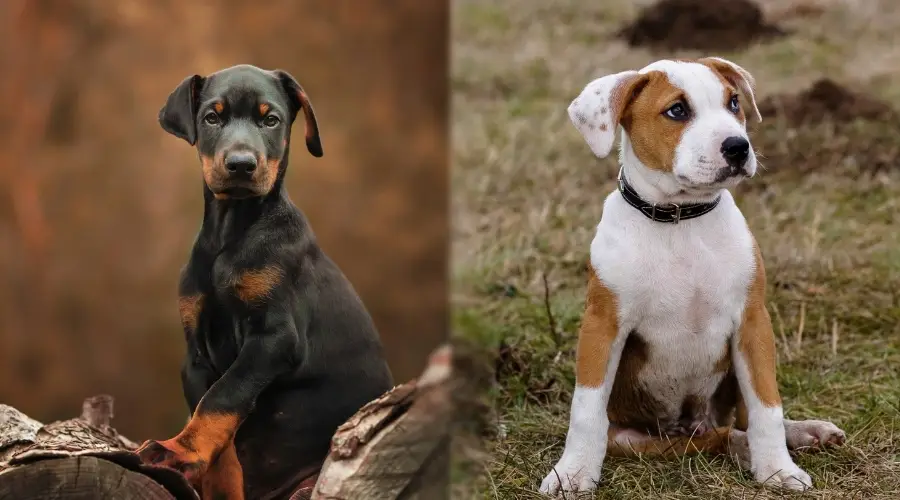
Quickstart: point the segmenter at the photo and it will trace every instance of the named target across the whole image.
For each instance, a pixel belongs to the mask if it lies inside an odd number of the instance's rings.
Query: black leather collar
[[[674,203],[666,204],[659,204],[647,202],[629,185],[624,177],[623,169],[620,169],[618,176],[618,188],[625,201],[651,220],[658,222],[677,224],[681,221],[698,217],[710,212],[718,205],[721,196],[708,203],[686,204],[679,205]]]

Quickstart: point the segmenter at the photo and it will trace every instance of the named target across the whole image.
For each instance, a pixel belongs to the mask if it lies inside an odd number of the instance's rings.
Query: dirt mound
[[[649,46],[670,49],[688,49],[716,51],[741,49],[759,40],[786,34],[780,28],[765,23],[763,14],[759,7],[748,0],[663,0],[644,9],[636,21],[622,29],[618,35],[623,38],[632,46]]]
[[[870,96],[854,92],[826,78],[817,81],[808,89],[796,95],[779,95],[766,98],[758,106],[763,117],[783,116],[791,124],[799,125],[816,122],[828,118],[838,121],[851,121],[855,119],[862,119],[872,121],[890,120],[898,115],[891,106]]]

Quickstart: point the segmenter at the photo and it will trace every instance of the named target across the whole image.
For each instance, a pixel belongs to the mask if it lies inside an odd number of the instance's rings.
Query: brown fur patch
[[[268,297],[273,289],[279,284],[284,277],[284,271],[279,267],[272,265],[256,270],[249,270],[242,273],[236,282],[234,286],[237,295],[244,303],[255,303]]]
[[[720,358],[715,364],[713,368],[715,373],[724,373],[728,371],[732,365],[731,354],[731,346],[729,342],[725,342],[724,348],[724,352]]]
[[[212,188],[221,184],[222,178],[226,175],[222,172],[223,168],[221,166],[224,160],[220,155],[213,157],[204,155],[200,155],[203,178],[208,187]],[[219,200],[225,200],[230,197],[224,193],[214,193],[214,197]]]
[[[635,74],[621,79],[620,79],[612,90],[610,96],[610,105],[612,109],[611,119],[614,125],[621,123],[635,96],[649,80],[650,76],[645,74]],[[607,108],[603,106],[604,114]]]
[[[608,436],[607,453],[612,456],[625,457],[633,457],[640,454],[668,458],[674,458],[705,453],[724,454],[728,452],[728,447],[731,429],[727,427],[718,427],[698,436],[657,437],[650,435],[644,435],[638,436],[631,432],[616,428],[611,426]]]
[[[216,160],[212,157],[204,155],[200,155],[203,177],[208,186],[214,184],[217,176],[216,171]]]
[[[264,116],[267,114],[270,109],[270,105],[265,103],[261,103],[258,107],[260,115]]]
[[[199,455],[197,451],[177,437],[164,441],[147,440],[136,452],[143,463],[172,468],[180,471],[192,485],[197,486],[200,479],[207,469],[209,462]]]
[[[758,113],[758,109],[754,94],[755,81],[750,73],[745,70],[736,68],[726,63],[709,58],[701,58],[694,62],[708,66],[716,74],[726,82],[726,88],[731,87],[730,92],[734,92],[735,89],[740,90],[744,95],[754,112],[754,116]],[[739,115],[743,123],[746,123],[746,116],[744,113],[744,106],[742,102],[741,110]]]
[[[626,427],[640,429],[654,433],[658,432],[659,417],[664,416],[665,406],[659,402],[655,395],[643,388],[639,378],[639,374],[649,360],[649,347],[637,332],[632,332],[626,341],[613,385],[607,409],[608,417],[611,423]]]
[[[224,104],[220,102],[216,102],[213,106],[215,112],[221,114],[224,110]]]
[[[280,161],[280,159],[266,159],[263,163],[265,167],[264,171],[259,173],[258,182],[259,185],[265,193],[268,193],[273,187],[278,176]]]
[[[218,456],[232,441],[241,421],[238,415],[226,413],[215,413],[195,412],[186,427],[171,441],[175,441],[185,448],[192,451],[208,464],[212,463]]]
[[[664,111],[680,100],[686,102],[684,92],[670,82],[664,73],[657,71],[647,73],[648,79],[629,106],[625,108],[621,123],[628,135],[636,155],[648,168],[669,172],[673,167],[675,150],[682,137],[687,121],[676,121],[664,116]]]
[[[746,431],[748,427],[749,419],[745,401],[743,399],[739,391],[737,392],[738,399],[736,405],[734,427],[740,430]]]
[[[576,380],[579,385],[590,387],[598,387],[603,383],[608,365],[611,345],[618,334],[618,319],[617,300],[613,293],[601,282],[592,267],[588,286],[585,311],[579,333],[577,349],[576,372]]]
[[[756,263],[756,273],[749,290],[739,334],[739,348],[745,359],[750,373],[753,390],[766,407],[773,407],[782,404],[776,379],[776,354],[774,334],[772,329],[770,316],[766,308],[765,298],[766,278],[764,266],[758,245],[754,242],[754,251]]]
[[[233,441],[221,452],[219,456],[210,466],[207,472],[202,479],[201,494],[202,500],[244,500],[244,491],[242,467],[238,459]]]
[[[681,419],[692,416],[698,417],[705,413],[707,401],[697,396],[689,396],[682,403],[681,415],[670,414],[669,408],[653,393],[643,388],[640,379],[640,374],[649,359],[649,347],[638,332],[632,332],[626,341],[613,385],[607,409],[608,418],[612,424],[655,434],[664,433],[664,427]],[[726,377],[721,383],[715,394],[710,399],[715,415],[730,417],[735,404],[736,383],[733,389],[728,383],[728,373],[731,367],[730,345],[726,343],[722,356],[712,368],[711,373],[726,373]],[[716,422],[720,425],[729,425],[723,422]]]
[[[718,426],[729,426],[733,424],[734,420],[735,407],[739,396],[739,385],[736,377],[733,371],[728,371],[719,384],[710,400],[710,405],[712,413],[712,421]]]
[[[710,68],[714,74],[720,81],[724,87],[723,94],[723,104],[726,109],[730,110],[730,101],[732,96],[738,93],[736,82],[732,79],[727,78],[720,69],[724,64],[712,61],[706,59],[695,61]],[[746,116],[744,110],[744,104],[739,98],[739,110],[736,115],[738,119],[742,124],[746,124]]]
[[[314,137],[318,136],[318,128],[315,115],[313,111],[307,94],[301,89],[298,93],[298,99],[301,104],[302,109],[304,113],[305,123],[305,137],[307,141],[311,140]]]
[[[178,305],[181,321],[186,334],[191,334],[196,330],[199,317],[202,307],[204,298],[202,294],[179,297]]]

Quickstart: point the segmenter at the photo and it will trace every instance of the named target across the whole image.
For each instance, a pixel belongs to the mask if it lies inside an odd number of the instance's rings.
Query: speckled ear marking
[[[640,74],[636,71],[625,71],[615,74],[606,76],[590,82],[568,107],[568,113],[574,125],[584,137],[592,151],[598,157],[603,158],[609,154],[614,143],[616,130],[623,113],[638,86],[647,81],[648,76]]]

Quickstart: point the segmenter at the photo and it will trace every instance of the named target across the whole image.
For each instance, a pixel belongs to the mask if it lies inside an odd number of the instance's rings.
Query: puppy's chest
[[[704,342],[728,335],[736,328],[742,312],[747,286],[740,273],[733,272],[731,259],[705,249],[695,249],[695,253],[681,252],[665,255],[651,251],[639,257],[617,286],[623,321],[631,325],[631,330],[639,330],[649,343],[677,344],[689,348],[691,344]]]
[[[179,286],[179,310],[186,339],[193,356],[204,358],[216,367],[227,367],[235,358],[246,337],[259,319],[254,316],[252,307],[241,299],[241,285],[232,270],[233,266],[225,258],[207,259],[194,257],[183,270]]]
[[[739,327],[755,265],[752,238],[739,211],[725,198],[723,205],[708,215],[676,225],[655,223],[643,219],[630,207],[620,207],[615,203],[608,205],[610,220],[601,222],[591,250],[592,263],[600,279],[616,295],[620,332],[636,332],[647,347],[647,367],[641,370],[641,378],[661,376],[660,384],[669,384],[676,379],[688,384],[705,385],[714,368],[726,354],[729,340]]]
[[[696,415],[683,416],[686,401],[696,401],[698,415],[706,412],[706,406],[721,381],[730,362],[729,347],[731,337],[739,328],[754,268],[753,241],[738,211],[715,213],[677,225],[649,224],[642,220],[628,224],[601,224],[591,250],[592,262],[599,278],[616,295],[620,332],[636,336],[623,352],[617,377],[623,377],[619,384],[632,385],[625,393],[641,394],[640,398],[654,401],[653,410],[640,418],[633,416],[634,408],[619,408],[622,418],[659,421],[660,425],[679,424],[683,417],[692,420]]]
[[[730,335],[739,325],[753,272],[752,243],[739,231],[721,234],[705,232],[703,227],[685,228],[661,225],[646,227],[641,231],[631,231],[626,235],[598,236],[592,248],[592,260],[599,277],[617,296],[621,328],[639,331],[646,342],[665,344],[676,350],[681,346],[689,349],[708,341]]]

